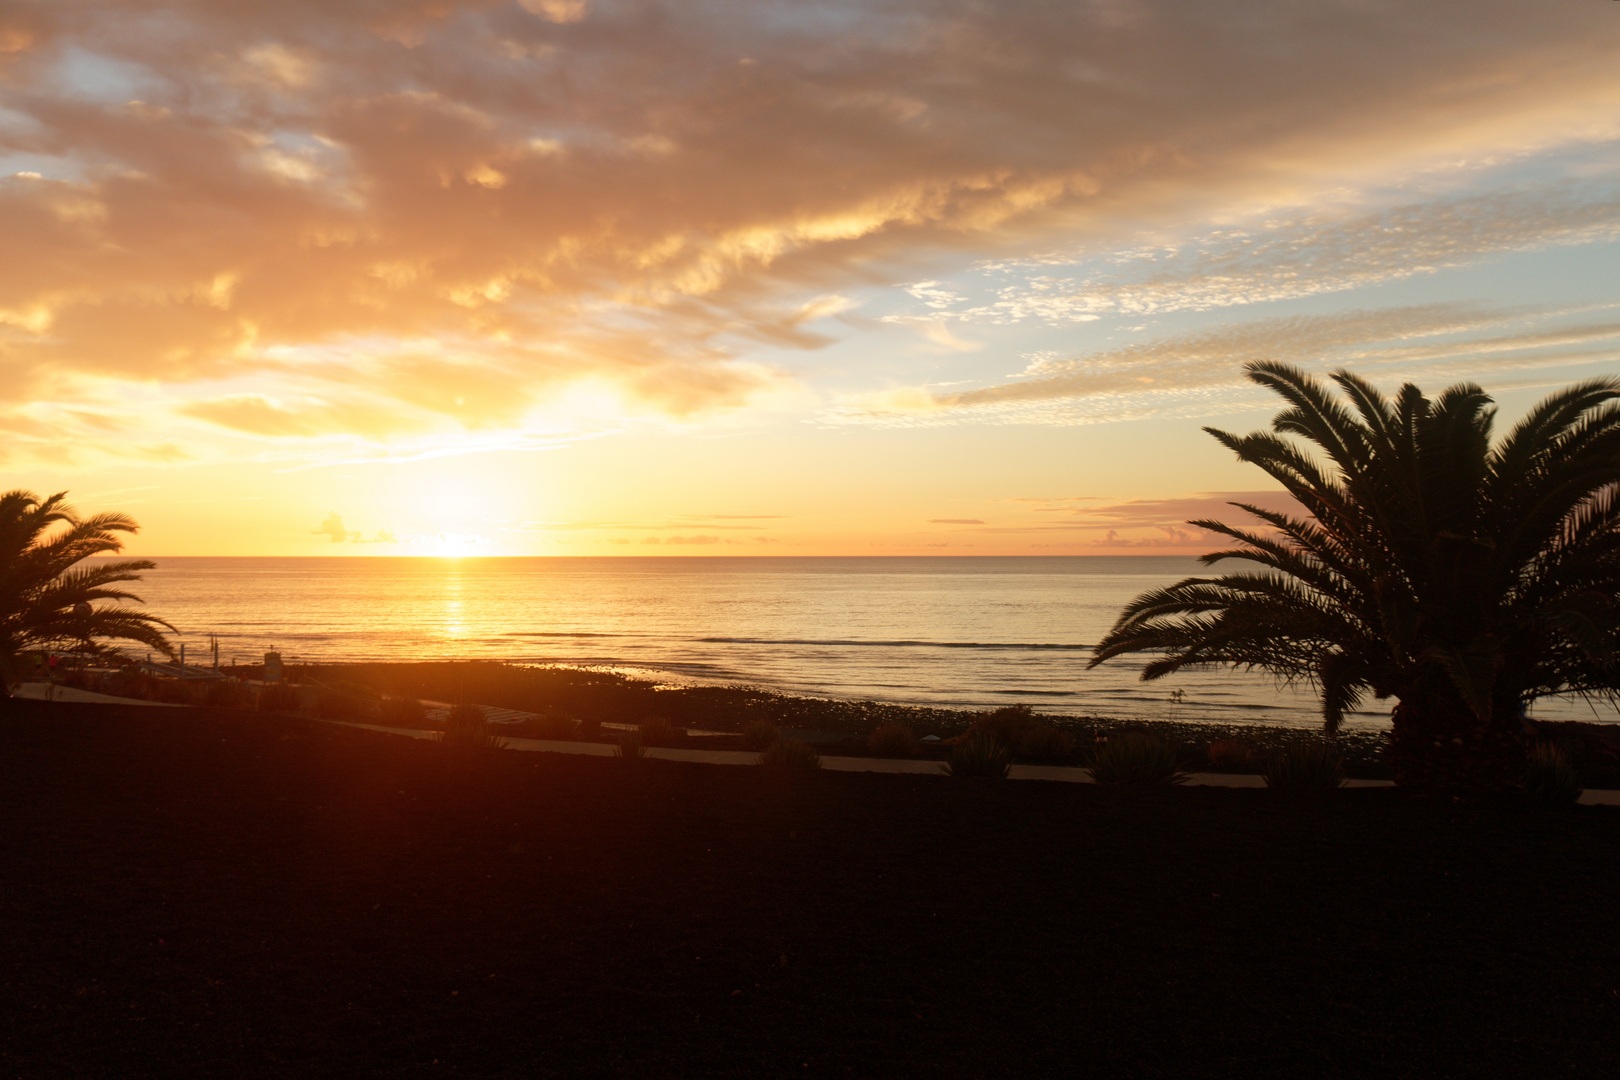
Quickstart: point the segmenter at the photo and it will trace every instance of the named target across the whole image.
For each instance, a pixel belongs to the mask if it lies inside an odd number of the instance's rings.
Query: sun
[[[480,534],[470,534],[441,532],[430,538],[428,542],[435,556],[443,558],[458,558],[493,554],[494,541]]]

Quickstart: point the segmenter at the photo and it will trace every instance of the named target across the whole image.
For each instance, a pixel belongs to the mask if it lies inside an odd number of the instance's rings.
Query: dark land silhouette
[[[769,770],[512,752],[471,752],[299,718],[216,710],[11,702],[0,720],[0,1071],[8,1075],[683,1076],[1297,1075],[1362,1076],[1612,1075],[1620,1010],[1615,807],[1534,808],[1520,799],[1453,800],[1379,788],[1300,798],[1262,789],[1130,788]]]

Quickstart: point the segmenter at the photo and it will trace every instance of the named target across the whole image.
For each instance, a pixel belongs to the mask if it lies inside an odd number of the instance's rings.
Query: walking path
[[[945,775],[943,764],[937,761],[823,755],[822,768],[837,771]],[[648,757],[666,760],[733,765],[755,765],[760,754],[749,751],[648,747]],[[614,756],[617,748],[606,743],[531,739],[502,736],[508,749],[530,752],[548,752],[598,756]],[[1094,782],[1088,770],[1065,766],[1012,764],[1009,779],[1088,783]],[[109,703],[174,707],[166,703],[124,698],[57,685],[54,701],[85,703]],[[1192,773],[1186,782],[1191,785],[1253,788],[1266,786],[1262,777],[1250,774]],[[339,725],[426,740],[438,736],[436,731],[329,720]],[[1620,791],[1587,789],[1579,799],[1582,804],[1620,805]],[[17,697],[46,700],[50,687],[49,683],[22,683],[13,689]],[[1344,786],[1355,788],[1392,786],[1390,781],[1350,779]],[[427,712],[430,719],[441,709],[447,715],[448,707],[434,702]]]
[[[821,759],[822,768],[834,771],[900,773],[945,776],[943,764],[936,761],[823,755]],[[648,747],[647,757],[665,760],[733,765],[755,765],[760,754],[749,751]],[[611,744],[503,737],[506,747],[517,751],[565,753],[612,757],[618,752]],[[1087,769],[1065,766],[1013,764],[1008,778],[1083,783],[1095,783]],[[1249,774],[1195,773],[1188,775],[1188,785],[1256,788],[1266,786],[1262,776]],[[439,732],[331,720],[344,726],[421,739],[436,738]],[[1584,804],[1620,805],[1620,791],[1586,790],[1579,801]],[[1390,781],[1350,779],[1345,787],[1360,788],[1393,786]]]
[[[51,700],[59,702],[139,705],[165,707],[176,707],[170,703],[128,698],[98,693],[62,685],[53,685],[47,682],[25,682],[13,686],[14,697],[38,700]]]

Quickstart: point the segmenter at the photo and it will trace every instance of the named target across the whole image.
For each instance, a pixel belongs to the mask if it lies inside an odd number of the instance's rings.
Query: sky
[[[1196,554],[1212,544],[1187,518],[1242,519],[1228,499],[1276,503],[1279,493],[1200,430],[1262,428],[1278,406],[1241,375],[1245,361],[1280,358],[1321,374],[1344,366],[1388,387],[1478,381],[1510,417],[1567,382],[1620,371],[1620,6],[1609,0],[1381,2],[1377,0],[794,2],[767,0],[0,0],[0,487],[68,493],[81,511],[122,510],[143,526],[126,550],[145,555],[957,555]]]

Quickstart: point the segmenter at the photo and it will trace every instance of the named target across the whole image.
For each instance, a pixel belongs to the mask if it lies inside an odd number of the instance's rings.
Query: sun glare
[[[428,540],[431,555],[443,558],[458,558],[472,556],[493,554],[494,541],[479,534],[440,533]]]

